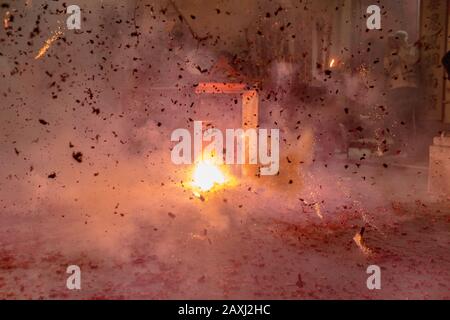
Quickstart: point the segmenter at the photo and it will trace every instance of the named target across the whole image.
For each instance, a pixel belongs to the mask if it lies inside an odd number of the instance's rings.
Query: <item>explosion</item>
[[[222,185],[226,183],[227,179],[224,174],[219,167],[215,165],[209,160],[203,160],[198,162],[194,171],[193,176],[193,181],[192,185],[196,188],[200,189],[200,191],[209,191],[216,185]]]

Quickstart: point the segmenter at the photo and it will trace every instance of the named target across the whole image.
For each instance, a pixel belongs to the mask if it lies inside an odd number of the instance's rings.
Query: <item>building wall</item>
[[[446,85],[445,102],[444,106],[445,106],[444,116],[444,120],[446,123],[450,123],[450,79],[448,78],[447,77]],[[450,51],[450,1],[448,1],[447,10],[447,46],[446,51]]]
[[[420,25],[421,37],[421,73],[426,95],[424,101],[424,107],[427,109],[428,119],[433,120],[450,122],[450,110],[448,107],[444,108],[445,80],[445,76],[444,69],[441,63],[442,58],[446,52],[448,39],[446,41],[448,22],[448,1],[444,0],[421,0],[421,21]]]

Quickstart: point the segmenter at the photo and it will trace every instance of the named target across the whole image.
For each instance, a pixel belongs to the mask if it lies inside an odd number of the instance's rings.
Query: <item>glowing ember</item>
[[[333,58],[330,62],[329,67],[332,68],[336,65],[336,60],[334,59]]]
[[[317,215],[320,219],[324,219],[323,218],[321,207],[319,203],[315,203],[314,206],[315,211]]]
[[[193,176],[193,186],[203,191],[208,191],[212,189],[216,185],[221,185],[226,184],[227,180],[225,176],[221,171],[218,166],[214,165],[211,161],[205,160],[201,160],[196,166]]]
[[[363,236],[365,228],[362,228],[361,231],[356,234],[353,239],[356,244],[365,255],[370,255],[372,254],[372,250],[366,245]]]
[[[8,10],[5,14],[3,22],[4,26],[4,29],[8,29],[10,27],[9,22],[11,22],[11,15],[9,11]]]
[[[46,40],[44,46],[40,49],[38,54],[35,57],[35,59],[38,59],[45,55],[45,54],[50,47],[53,43],[55,41],[62,35],[62,31],[61,30],[57,30],[50,38]]]
[[[205,198],[198,192],[197,191],[193,191],[194,196],[202,201],[205,201]]]

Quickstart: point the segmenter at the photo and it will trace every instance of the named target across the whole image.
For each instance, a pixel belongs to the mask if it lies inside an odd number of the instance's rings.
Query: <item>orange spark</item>
[[[353,239],[356,244],[365,255],[370,255],[372,254],[372,250],[366,245],[363,236],[365,228],[362,228],[361,231],[356,234],[353,238]]]
[[[317,215],[320,219],[323,219],[323,217],[320,205],[319,203],[315,203],[314,206],[315,211]]]
[[[334,67],[336,63],[335,59],[332,59],[330,62],[329,67],[332,68]]]
[[[8,29],[10,27],[9,23],[11,20],[11,13],[8,11],[6,11],[3,21],[4,29]]]
[[[44,46],[40,49],[38,53],[35,57],[35,59],[38,59],[45,55],[45,54],[53,43],[54,42],[64,33],[62,31],[58,29],[50,38],[46,40]]]

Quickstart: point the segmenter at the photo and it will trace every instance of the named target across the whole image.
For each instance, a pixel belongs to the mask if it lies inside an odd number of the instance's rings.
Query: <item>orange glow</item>
[[[236,181],[234,177],[229,172],[224,164],[216,158],[213,153],[209,154],[204,153],[202,157],[195,162],[191,175],[190,187],[195,197],[203,201],[207,200],[204,193],[217,191],[225,187],[234,185]]]
[[[366,245],[362,234],[361,233],[357,233],[354,237],[353,239],[356,244],[362,252],[366,255],[371,255],[372,253],[371,249]]]
[[[329,66],[331,68],[333,68],[336,64],[336,60],[335,59],[331,59]]]
[[[9,11],[6,11],[3,21],[4,27],[4,29],[8,29],[10,27],[9,23],[11,18],[11,15]]]
[[[214,165],[212,161],[208,160],[203,160],[198,162],[195,168],[193,175],[193,181],[192,185],[197,188],[201,191],[210,191],[213,187],[222,185],[226,183],[227,179],[223,173],[218,166]]]
[[[46,40],[44,46],[40,49],[38,53],[35,57],[35,59],[38,59],[45,55],[45,54],[52,44],[62,35],[62,31],[61,30],[57,30],[50,38]]]

